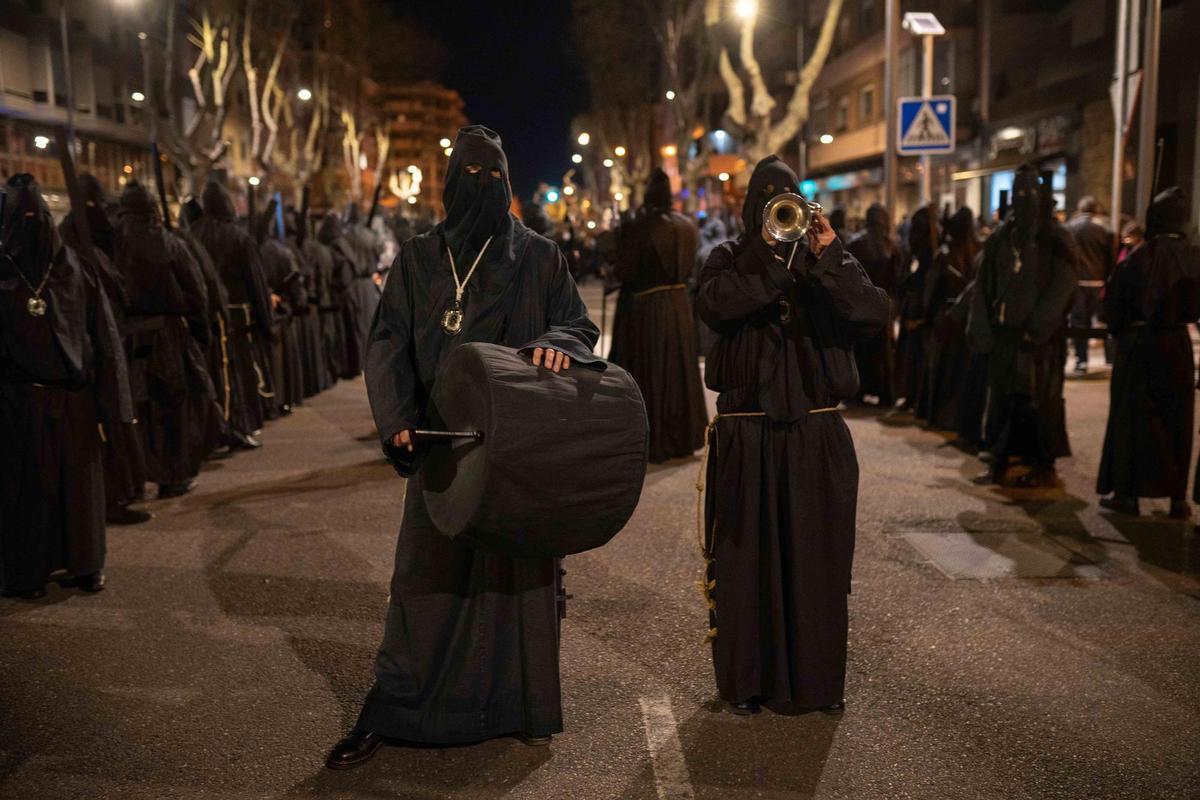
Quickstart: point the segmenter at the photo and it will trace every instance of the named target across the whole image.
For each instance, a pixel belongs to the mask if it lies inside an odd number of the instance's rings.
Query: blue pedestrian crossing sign
[[[898,154],[903,155],[924,155],[953,153],[955,148],[955,98],[952,94],[925,98],[899,98]]]

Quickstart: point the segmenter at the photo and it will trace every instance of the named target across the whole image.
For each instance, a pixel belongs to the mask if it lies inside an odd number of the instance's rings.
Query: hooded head
[[[283,210],[284,230],[286,238],[295,238],[298,234],[299,229],[298,220],[298,211],[293,207],[289,206]]]
[[[27,275],[40,275],[45,265],[53,255],[59,244],[52,216],[34,177],[26,173],[19,173],[10,178],[5,187],[6,200],[3,217],[0,221],[0,254],[7,256],[20,265]]]
[[[523,224],[535,233],[545,236],[549,235],[551,226],[549,218],[541,204],[533,200],[527,200],[522,203],[521,210]]]
[[[79,188],[84,204],[88,230],[94,245],[111,258],[114,253],[113,226],[108,213],[108,200],[102,185],[96,177],[89,173],[81,173],[78,177]]]
[[[318,230],[318,241],[323,244],[330,245],[343,236],[343,225],[340,217],[335,211],[330,211],[323,219]]]
[[[215,181],[210,180],[204,189],[202,198],[204,213],[212,218],[224,221],[234,221],[236,214],[233,199],[227,189]]]
[[[133,218],[157,220],[158,214],[158,209],[153,197],[147,189],[136,180],[131,180],[126,184],[119,201],[119,210],[122,219]]]
[[[672,204],[672,192],[669,176],[660,168],[655,168],[651,174],[644,195],[644,207],[652,209],[669,209]]]
[[[511,229],[510,209],[512,198],[507,160],[498,134],[482,125],[472,125],[459,130],[448,164],[443,199],[446,215],[443,230],[448,243],[455,251],[478,250],[489,237],[500,236]]]
[[[181,227],[190,228],[203,217],[204,211],[198,200],[192,195],[181,205],[179,218]]]
[[[1018,169],[1014,177],[1012,189],[1012,219],[1015,230],[1019,238],[1027,239],[1037,231],[1041,208],[1041,203],[1037,171],[1030,165],[1026,164]]]
[[[830,213],[828,220],[831,226],[836,231],[840,233],[846,228],[847,216],[847,211],[845,206],[839,204],[834,207]]]
[[[879,203],[874,203],[868,208],[865,218],[865,228],[874,235],[886,237],[890,234],[891,228],[890,216],[885,206]]]
[[[771,155],[760,161],[752,173],[742,211],[742,217],[747,237],[757,236],[763,227],[765,206],[776,196],[787,193],[799,193],[799,181],[793,170],[777,156]]]
[[[967,241],[975,236],[975,225],[974,214],[969,207],[963,206],[951,216],[947,224],[946,233],[950,236],[951,240],[956,242]]]
[[[937,248],[940,238],[937,231],[937,224],[936,213],[932,206],[923,206],[914,212],[910,221],[908,236],[908,249],[915,256],[920,257],[925,254],[931,254]]]
[[[351,202],[347,210],[346,219],[346,224],[352,226],[364,223],[362,212],[357,202]]]
[[[1161,235],[1186,235],[1189,227],[1188,208],[1188,199],[1186,193],[1182,188],[1176,186],[1167,189],[1156,196],[1147,210],[1145,232],[1145,238],[1149,239]]]

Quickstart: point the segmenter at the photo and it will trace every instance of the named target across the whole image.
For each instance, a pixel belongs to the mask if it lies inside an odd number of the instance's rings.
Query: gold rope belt
[[[688,288],[686,283],[673,284],[657,286],[649,289],[637,292],[632,296],[639,298],[649,295],[666,291],[679,290]]]
[[[225,422],[229,422],[231,415],[231,389],[229,377],[229,362],[227,344],[228,343],[226,326],[223,318],[219,314],[216,318],[219,330],[219,339],[221,355],[224,400],[223,405],[223,414]]]
[[[712,566],[715,562],[716,520],[715,520],[711,539],[706,541],[704,522],[704,501],[706,489],[706,476],[710,453],[710,442],[719,458],[719,440],[716,435],[718,421],[728,418],[742,418],[765,417],[765,412],[732,412],[717,414],[705,428],[704,443],[696,485],[697,495],[697,526],[698,542],[704,563],[704,574],[702,580],[697,583],[710,614],[710,628],[704,641],[709,642],[716,638],[717,632],[715,610],[716,604],[712,593],[716,586],[716,580],[712,573]],[[810,409],[809,414],[827,413],[837,411],[837,407]]]

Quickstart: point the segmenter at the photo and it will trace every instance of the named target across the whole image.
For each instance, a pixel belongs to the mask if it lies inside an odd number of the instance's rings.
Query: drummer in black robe
[[[955,309],[958,300],[973,279],[978,243],[974,227],[974,216],[970,208],[962,207],[947,222],[944,240],[935,257],[926,285],[925,307],[929,337],[927,341],[927,377],[926,391],[922,396],[924,417],[931,428],[954,430],[958,425],[960,396],[966,390],[967,379],[974,376],[969,373],[970,355],[966,340],[964,309]]]
[[[615,274],[629,300],[620,330],[624,343],[613,347],[619,358],[613,362],[629,371],[642,391],[650,427],[649,462],[657,463],[691,454],[702,446],[707,414],[699,366],[691,304],[687,291],[687,281],[693,269],[698,237],[696,226],[686,217],[673,211],[670,178],[660,169],[654,169],[646,190],[643,208],[623,232]]]
[[[1031,469],[1017,481],[1020,487],[1033,488],[1052,480],[1056,457],[1069,455],[1063,396],[1066,316],[1077,282],[1069,235],[1042,204],[1036,171],[1028,165],[1019,169],[1014,179],[1012,213],[986,241],[974,292],[968,332],[974,351],[988,354],[989,396],[986,429],[992,452],[991,469],[976,479],[980,483],[1002,483],[1010,458],[1018,457]]]
[[[264,421],[263,402],[272,398],[265,357],[271,337],[272,308],[269,291],[256,243],[236,217],[233,200],[227,190],[216,182],[209,182],[203,193],[204,214],[191,231],[211,256],[228,294],[229,321],[226,336],[227,342],[230,444],[239,448],[255,448],[261,446],[256,436]]]
[[[326,764],[332,768],[349,768],[372,757],[384,737],[420,743],[469,743],[509,734],[540,745],[562,729],[556,587],[558,559],[516,557],[443,536],[433,527],[422,496],[421,445],[412,446],[410,432],[427,422],[427,404],[439,365],[456,346],[469,342],[491,342],[514,347],[551,371],[605,366],[592,352],[599,332],[589,319],[561,253],[552,241],[532,233],[509,213],[511,202],[508,165],[497,134],[479,125],[460,130],[448,164],[444,195],[447,218],[431,232],[407,241],[394,262],[371,334],[365,383],[385,452],[401,475],[409,476],[384,636],[375,666],[376,682],[367,697],[355,729],[333,749]]]
[[[764,228],[764,208],[774,196],[799,190],[796,174],[775,155],[760,161],[751,178],[743,210],[746,234],[715,249],[701,275],[698,302],[701,315],[720,337],[706,361],[706,383],[719,394],[710,436],[705,521],[714,664],[719,695],[738,713],[755,714],[762,703],[783,713],[842,707],[848,626],[847,607],[855,533],[859,469],[850,432],[837,408],[840,401],[855,397],[859,386],[852,345],[857,338],[875,334],[890,318],[888,293],[873,285],[861,265],[847,253],[824,218],[817,215],[808,238],[793,245],[775,242]]]
[[[95,260],[96,273],[105,292],[119,330],[123,330],[129,299],[124,280],[114,267],[115,237],[114,227],[108,213],[108,199],[99,181],[91,173],[79,173],[78,186],[84,205],[84,218],[91,248],[84,247],[79,240],[80,233],[74,209],[65,216],[58,229],[63,242],[77,254],[89,253]],[[131,422],[114,422],[106,432],[102,447],[106,495],[106,522],[110,525],[142,524],[153,517],[148,511],[130,507],[143,497],[146,478],[146,468],[136,420]],[[123,336],[127,363],[130,359],[129,340]],[[136,396],[138,387],[131,382],[131,390]]]
[[[846,250],[862,264],[873,284],[891,294],[895,296],[901,276],[902,258],[901,252],[893,237],[889,212],[883,205],[876,203],[868,208],[865,229],[851,239],[846,245]],[[895,402],[894,360],[895,334],[891,320],[877,334],[858,340],[855,344],[855,356],[860,379],[859,401],[868,396],[876,397],[879,408],[891,408]]]
[[[58,582],[94,592],[104,588],[105,494],[101,450],[102,433],[114,423],[132,421],[124,351],[110,306],[94,268],[62,243],[33,176],[19,173],[6,183],[7,205],[0,223],[0,565],[0,594],[35,599],[45,595],[45,584],[56,571],[66,573]]]
[[[209,416],[215,394],[203,351],[210,339],[207,292],[201,270],[183,242],[163,229],[156,200],[138,181],[128,182],[121,196],[117,229],[117,266],[127,285],[130,299],[127,320],[135,358],[132,365],[142,389],[135,405],[149,480],[158,484],[159,499],[183,495],[192,490],[202,462],[215,447]]]
[[[1177,187],[1157,195],[1147,212],[1146,241],[1118,266],[1108,284],[1104,302],[1104,317],[1116,340],[1117,349],[1110,389],[1110,407],[1097,487],[1098,494],[1114,494],[1100,501],[1103,507],[1136,516],[1139,497],[1170,497],[1170,516],[1185,520],[1190,514],[1185,495],[1193,441],[1194,399],[1194,356],[1187,325],[1200,319],[1200,248],[1188,243],[1188,204],[1184,192]]]

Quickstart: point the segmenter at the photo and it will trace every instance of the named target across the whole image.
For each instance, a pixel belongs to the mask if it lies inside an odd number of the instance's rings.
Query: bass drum
[[[423,494],[431,519],[439,531],[452,538],[463,536],[483,546],[522,556],[563,556],[599,547],[613,538],[626,525],[640,498],[647,465],[648,424],[641,392],[629,373],[609,363],[601,370],[578,364],[559,374],[531,364],[529,356],[498,344],[470,343],[460,346],[443,361],[431,398],[432,424],[452,431],[482,430],[483,441],[464,440],[433,445],[423,465]]]

